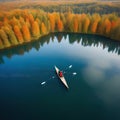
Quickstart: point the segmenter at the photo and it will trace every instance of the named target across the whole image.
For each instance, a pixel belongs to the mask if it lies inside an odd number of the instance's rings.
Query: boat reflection
[[[67,36],[70,38],[68,39],[70,44],[74,44],[72,43],[77,42],[79,44],[80,44],[85,47],[88,46],[97,46],[95,47],[101,46],[103,50],[104,49],[107,48],[108,52],[113,52],[117,54],[118,55],[120,55],[120,43],[116,41],[114,41],[104,37],[93,35],[77,34],[72,33],[74,34],[69,33],[71,34],[65,33],[57,33],[53,34],[50,34],[41,38],[39,39],[41,40],[33,41],[33,42],[18,46],[16,46],[16,47],[3,50],[0,51],[0,64],[4,64],[4,60],[3,57],[11,58],[12,56],[17,55],[24,55],[27,51],[28,53],[31,49],[35,48],[38,52],[42,46],[46,43],[49,44],[50,41],[53,41],[54,43],[54,38],[56,37],[59,43],[61,42],[63,37],[65,38],[63,39],[67,39]]]

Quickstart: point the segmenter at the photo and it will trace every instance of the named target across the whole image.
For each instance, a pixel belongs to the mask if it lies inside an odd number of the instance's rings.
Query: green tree
[[[0,39],[0,49],[3,49],[4,47],[1,37]]]
[[[18,43],[17,39],[13,31],[11,30],[13,29],[9,29],[6,25],[4,28],[4,29],[8,36],[9,40],[10,41],[12,45],[17,45]]]
[[[0,29],[0,37],[3,42],[5,48],[6,47],[10,47],[10,43],[8,39],[8,37],[4,30],[2,29]]]

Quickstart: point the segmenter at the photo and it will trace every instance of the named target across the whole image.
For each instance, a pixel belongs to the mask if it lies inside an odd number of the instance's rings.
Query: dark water
[[[6,50],[0,52],[0,120],[65,120],[120,120],[120,43],[112,41],[103,37],[95,36],[91,35],[69,34],[62,34],[51,34],[42,38],[38,41],[14,48]],[[68,91],[59,80],[56,76],[54,68],[54,65],[58,66],[60,69],[65,71],[65,77],[67,81],[70,88]],[[46,84],[43,85],[39,84],[46,80]],[[73,65],[71,69],[69,69],[69,65]],[[76,75],[73,75],[73,71],[77,73]],[[55,76],[55,78],[51,77]]]

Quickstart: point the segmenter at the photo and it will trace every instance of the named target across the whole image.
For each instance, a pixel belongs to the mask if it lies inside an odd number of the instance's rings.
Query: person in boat
[[[62,71],[59,71],[59,77],[63,77],[63,75]]]

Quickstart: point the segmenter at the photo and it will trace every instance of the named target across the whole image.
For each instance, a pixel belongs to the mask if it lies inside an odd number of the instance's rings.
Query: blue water
[[[0,120],[65,120],[116,120],[120,120],[120,43],[112,41],[109,39],[103,37],[91,35],[77,34],[57,33],[55,34],[51,34],[40,39],[40,40],[13,48],[5,50],[0,51]],[[54,64],[66,73],[64,75],[70,88],[71,89],[67,90],[57,77],[54,68]],[[45,81],[46,83],[43,85],[40,84]],[[68,67],[72,64],[72,68]],[[72,75],[75,71],[76,75]]]

